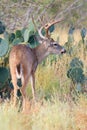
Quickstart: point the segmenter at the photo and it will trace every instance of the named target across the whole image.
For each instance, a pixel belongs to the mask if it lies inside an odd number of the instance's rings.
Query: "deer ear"
[[[54,39],[52,38],[50,38],[50,42],[54,42]]]

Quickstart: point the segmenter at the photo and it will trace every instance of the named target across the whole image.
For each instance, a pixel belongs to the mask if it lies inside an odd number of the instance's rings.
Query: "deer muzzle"
[[[64,48],[61,50],[61,54],[66,53],[66,50]]]

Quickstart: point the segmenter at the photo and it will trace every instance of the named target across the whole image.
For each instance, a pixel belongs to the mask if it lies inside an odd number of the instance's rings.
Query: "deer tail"
[[[22,87],[22,83],[23,71],[21,63],[20,65],[19,63],[16,67],[16,71],[17,83],[18,87]]]

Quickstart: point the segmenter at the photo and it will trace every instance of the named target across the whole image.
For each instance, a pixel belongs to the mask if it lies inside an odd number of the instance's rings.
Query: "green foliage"
[[[9,77],[9,73],[8,69],[4,67],[0,67],[0,88],[1,90],[8,79]]]
[[[84,28],[82,28],[81,33],[80,31],[81,35],[83,44],[84,43],[85,43],[84,37],[85,39],[87,30]]]
[[[68,37],[68,42],[69,44],[74,42],[74,38],[72,34],[69,34]]]
[[[24,33],[24,41],[27,42],[28,42],[29,38],[33,33],[34,32],[32,32],[28,29],[26,29]]]
[[[3,35],[5,40],[9,42],[9,34],[6,30]]]
[[[0,34],[3,34],[4,33],[6,28],[4,24],[0,21]]]
[[[68,78],[69,78],[75,83],[83,83],[84,81],[85,75],[84,77],[83,70],[81,68],[77,67],[73,68],[75,67],[73,67],[69,69],[67,73]]]
[[[74,67],[78,67],[83,69],[83,62],[78,58],[76,57],[73,59],[72,60],[70,63],[70,68]]]
[[[83,28],[80,33],[81,33],[81,37],[84,38],[85,38],[86,34],[86,30],[87,29]]]
[[[74,42],[74,38],[72,30],[69,30],[68,36],[68,40],[67,41],[64,45],[65,48],[67,53],[71,56],[72,55],[74,51],[74,47],[73,42]]]
[[[82,93],[82,86],[79,82],[77,85],[76,83],[76,91],[80,93],[81,91]]]
[[[21,42],[24,42],[24,39],[22,34],[23,32],[22,33],[23,29],[22,31],[20,30],[16,30],[15,35],[15,41],[16,39],[20,39]],[[17,40],[17,41],[18,41],[19,40]]]
[[[83,65],[82,61],[81,61],[77,58],[76,58],[72,59],[72,61],[70,63],[69,70],[68,68],[67,74],[68,78],[70,78],[73,82],[74,83],[83,83],[85,79],[85,76],[83,72]]]
[[[13,40],[12,44],[15,45],[20,44],[22,42],[20,38],[17,38]]]
[[[9,42],[12,43],[15,38],[15,34],[14,33],[10,33],[12,34],[9,34]]]
[[[39,42],[37,40],[35,35],[31,35],[29,38],[28,42],[29,44],[28,45],[32,48],[34,48],[39,45]]]
[[[30,37],[35,34],[35,28],[33,23],[31,22],[33,21],[30,21],[29,26],[25,31],[24,34],[24,41],[27,42],[29,41],[29,37]]]
[[[24,35],[26,28],[22,28],[21,31],[22,36],[24,39]]]
[[[4,54],[5,56],[8,51],[8,41],[4,40],[5,39],[0,38],[0,57],[4,56]]]
[[[21,38],[22,36],[21,30],[16,30],[15,35],[16,38]]]
[[[49,29],[50,33],[52,33],[53,32],[55,28],[53,24]]]

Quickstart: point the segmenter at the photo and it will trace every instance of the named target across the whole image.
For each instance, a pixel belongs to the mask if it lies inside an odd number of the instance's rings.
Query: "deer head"
[[[44,58],[50,54],[62,54],[66,52],[66,50],[56,41],[55,41],[50,37],[49,32],[49,28],[53,25],[61,21],[62,20],[56,20],[58,21],[54,21],[49,23],[44,26],[43,26],[39,29],[38,30],[38,34],[39,32],[40,39],[38,39],[39,43],[41,43],[40,46],[39,46],[35,48],[36,54],[38,58],[38,61],[41,62]],[[46,33],[45,32],[46,36],[43,36],[42,31],[44,29]]]

